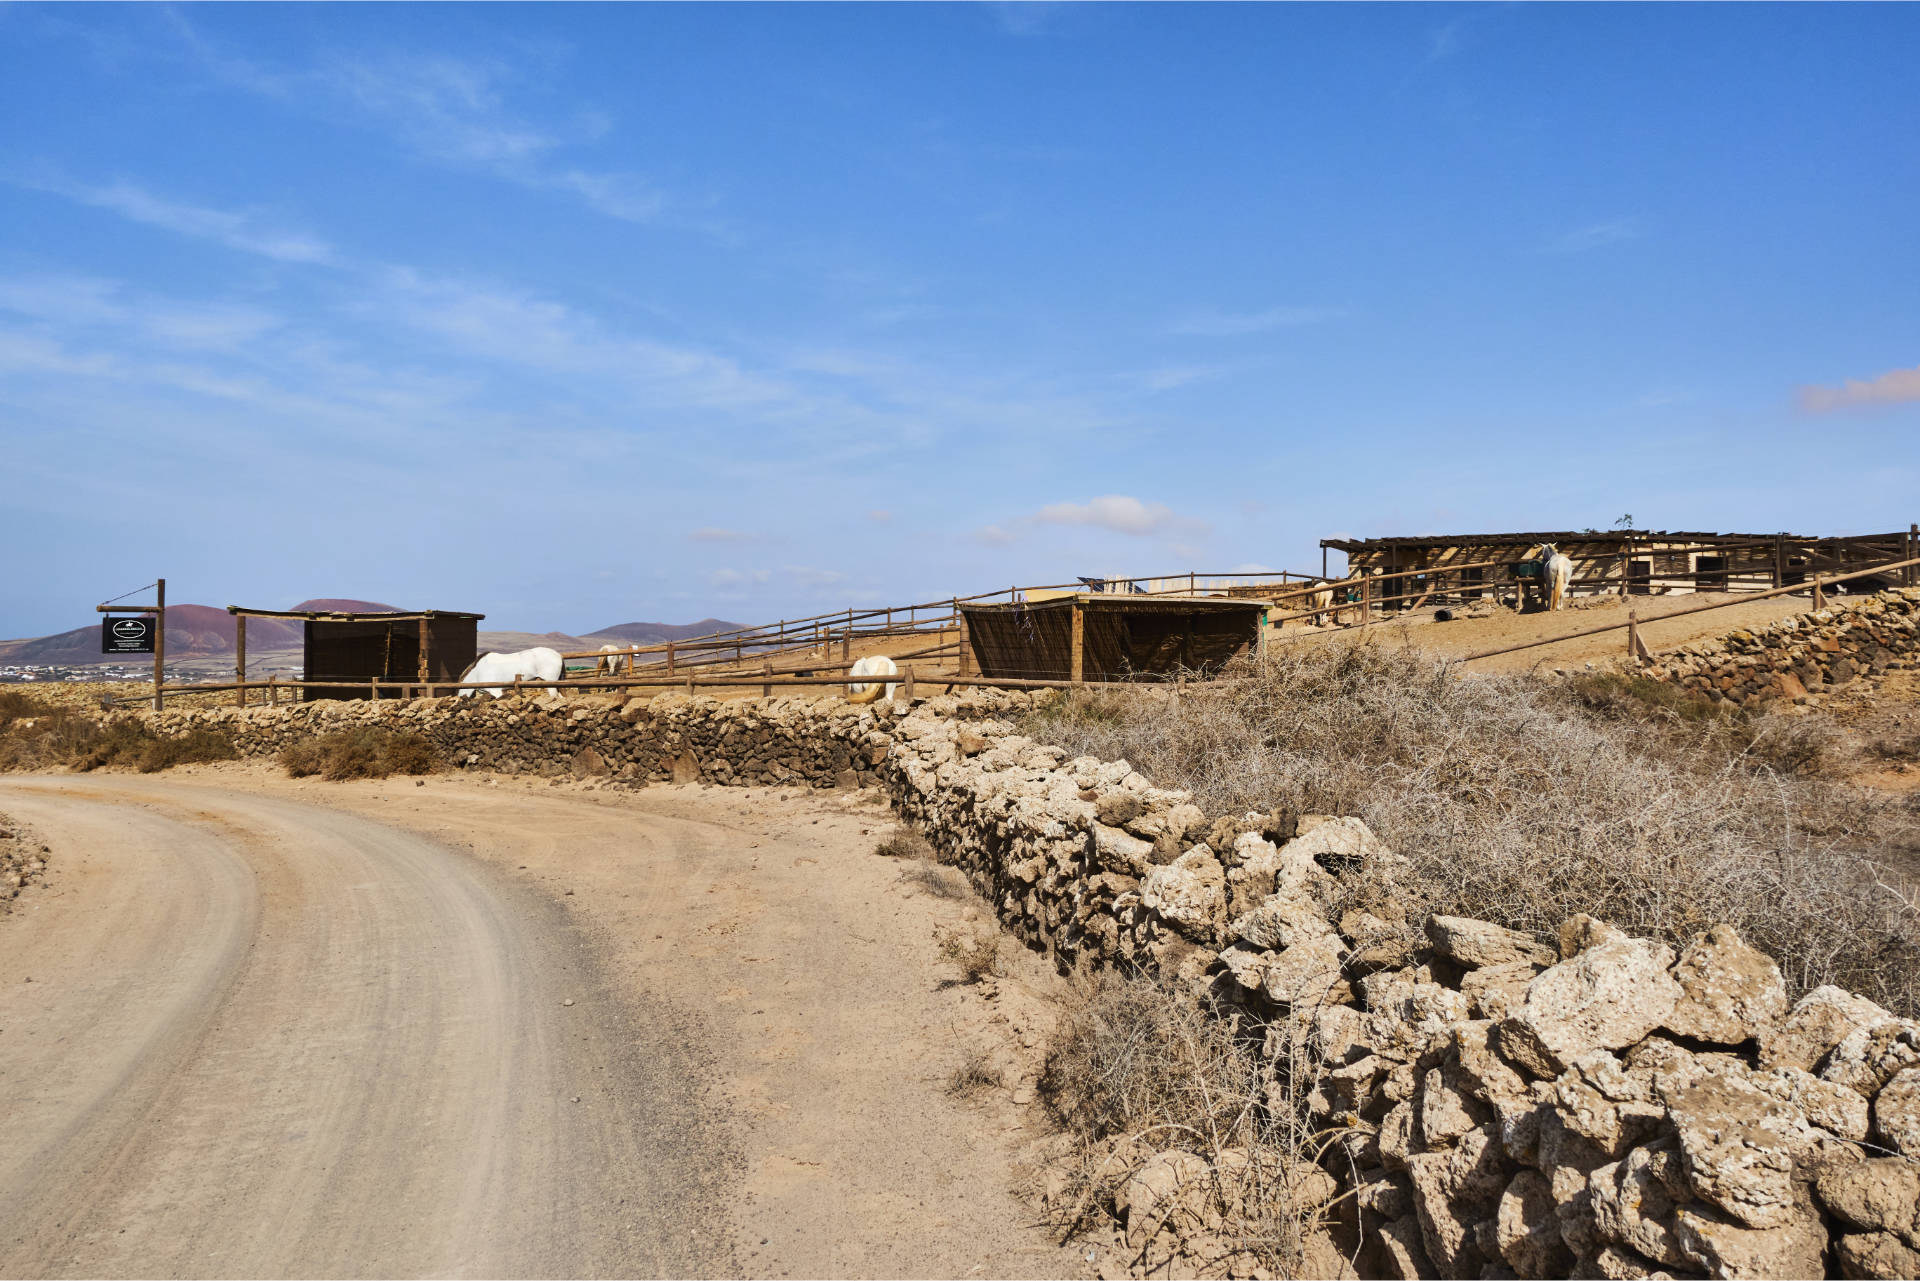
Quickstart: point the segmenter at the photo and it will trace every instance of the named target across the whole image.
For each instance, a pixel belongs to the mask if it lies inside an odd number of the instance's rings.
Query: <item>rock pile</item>
[[[1847,601],[1750,630],[1735,631],[1716,640],[1677,647],[1642,669],[1643,674],[1735,704],[1778,698],[1804,700],[1864,676],[1920,663],[1920,588],[1902,588]]]
[[[9,910],[13,901],[28,884],[44,876],[49,849],[5,814],[0,814],[0,911]]]
[[[161,732],[211,724],[232,734],[243,755],[270,753],[299,737],[365,723],[417,730],[457,769],[729,784],[880,785],[948,860],[966,872],[1011,929],[1064,964],[1135,962],[1216,997],[1265,1035],[1278,1080],[1295,1084],[1316,1129],[1339,1137],[1322,1162],[1344,1242],[1365,1275],[1420,1276],[1915,1276],[1920,1270],[1920,1025],[1829,986],[1791,1003],[1779,967],[1720,925],[1679,951],[1577,916],[1550,943],[1466,917],[1409,918],[1404,897],[1344,893],[1354,881],[1391,888],[1400,859],[1357,819],[1283,813],[1206,816],[1185,792],[1158,788],[1124,762],[1075,757],[1019,734],[1010,719],[1044,696],[988,693],[855,708],[836,698],[722,702],[702,698],[439,700],[168,713],[154,719]],[[1912,639],[1914,594],[1886,593],[1834,622],[1842,649],[1872,664]],[[1175,1151],[1141,1174],[1128,1198],[1156,1234],[1178,1225],[1159,1183],[1182,1184],[1195,1157]]]

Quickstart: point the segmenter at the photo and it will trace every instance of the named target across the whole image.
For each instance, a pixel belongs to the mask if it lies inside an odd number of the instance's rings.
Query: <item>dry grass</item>
[[[958,932],[942,934],[938,940],[941,955],[956,966],[962,975],[961,982],[968,984],[978,983],[984,978],[1002,975],[1005,963],[1002,951],[1002,937],[997,933],[970,935]]]
[[[897,827],[876,845],[874,852],[880,856],[918,860],[934,860],[935,852],[930,843],[917,831],[903,825]]]
[[[395,774],[419,775],[433,772],[438,767],[430,745],[424,737],[413,731],[394,732],[369,726],[343,731],[290,746],[280,754],[280,762],[292,778],[317,775],[329,781],[385,778]]]
[[[1122,1184],[1152,1155],[1170,1150],[1192,1153],[1211,1167],[1191,1228],[1203,1228],[1183,1245],[1211,1256],[1188,1259],[1209,1274],[1247,1275],[1248,1263],[1282,1276],[1302,1276],[1309,1239],[1325,1227],[1332,1184],[1317,1163],[1334,1150],[1333,1136],[1315,1132],[1307,1119],[1306,1094],[1321,1064],[1303,1047],[1301,1061],[1264,1054],[1261,1029],[1150,978],[1106,972],[1076,975],[1074,996],[1048,1045],[1038,1091],[1054,1116],[1077,1144],[1064,1196],[1055,1199],[1054,1227],[1064,1241],[1106,1219],[1121,1229],[1113,1204]],[[1136,1230],[1129,1265],[1164,1269],[1168,1242],[1144,1240]]]
[[[0,769],[42,769],[65,766],[81,771],[121,765],[149,774],[179,765],[237,759],[237,753],[230,736],[203,726],[181,735],[158,736],[143,722],[121,716],[102,720],[63,705],[42,703],[16,691],[0,691]]]
[[[1920,1012],[1920,927],[1888,863],[1912,838],[1913,812],[1820,777],[1835,740],[1815,718],[1725,715],[1645,682],[1553,682],[1517,677],[1460,678],[1449,664],[1408,648],[1358,643],[1295,650],[1264,674],[1244,665],[1216,686],[1189,686],[1181,698],[1147,687],[1088,692],[1030,716],[1023,730],[1076,753],[1128,760],[1161,785],[1188,788],[1211,815],[1291,806],[1302,812],[1356,814],[1413,863],[1411,882],[1391,888],[1414,907],[1473,916],[1548,936],[1565,917],[1585,910],[1636,933],[1679,943],[1721,920],[1776,957],[1796,990],[1831,981],[1907,1013]],[[1386,892],[1360,869],[1346,881],[1354,894]]]
[[[964,876],[953,868],[932,863],[916,861],[903,870],[898,878],[900,882],[939,898],[957,900],[967,898],[972,892]]]
[[[968,1051],[949,1076],[946,1087],[948,1094],[958,1097],[967,1097],[985,1090],[999,1088],[1004,1084],[1004,1075],[988,1053],[982,1050],[974,1049]]]

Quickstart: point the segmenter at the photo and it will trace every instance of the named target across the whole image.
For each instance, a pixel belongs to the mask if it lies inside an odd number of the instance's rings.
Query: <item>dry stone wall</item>
[[[1920,588],[1901,588],[1846,601],[1750,630],[1735,631],[1717,640],[1681,646],[1643,667],[1642,674],[1702,693],[1713,700],[1738,704],[1779,698],[1801,700],[1827,692],[1857,679],[1920,663]]]
[[[1357,872],[1390,891],[1400,859],[1357,819],[1282,813],[1206,816],[1185,792],[1158,788],[1124,762],[1079,758],[1019,734],[1013,722],[1039,695],[988,693],[855,708],[835,698],[721,702],[701,698],[440,700],[169,713],[156,719],[164,731],[210,724],[232,733],[244,755],[271,753],[305,735],[368,724],[417,730],[453,768],[652,780],[886,787],[896,807],[994,903],[1007,926],[1063,963],[1136,964],[1211,995],[1263,1039],[1278,1074],[1296,1074],[1315,1127],[1336,1138],[1323,1161],[1343,1240],[1364,1276],[1914,1276],[1920,1273],[1920,1025],[1830,986],[1791,1002],[1778,966],[1720,925],[1677,952],[1580,915],[1548,942],[1465,917],[1411,919],[1392,892],[1374,894],[1363,911],[1343,888]],[[1833,623],[1870,665],[1911,629],[1913,596],[1887,593]],[[1201,1158],[1163,1152],[1171,1166]],[[1146,1214],[1140,1197],[1117,1210]]]

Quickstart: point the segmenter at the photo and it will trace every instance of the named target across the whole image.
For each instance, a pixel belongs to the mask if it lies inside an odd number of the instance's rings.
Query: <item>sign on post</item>
[[[102,621],[101,650],[102,654],[151,654],[155,652],[156,620],[150,617],[110,617]]]

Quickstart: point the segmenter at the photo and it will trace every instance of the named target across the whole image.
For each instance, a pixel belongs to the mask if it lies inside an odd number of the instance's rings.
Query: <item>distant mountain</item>
[[[663,643],[670,640],[678,641],[720,632],[738,630],[747,625],[713,618],[684,625],[644,622],[634,622],[607,627],[587,634],[587,638],[598,641],[615,641],[638,645]]]
[[[222,608],[191,604],[169,604],[166,613],[166,651],[168,660],[215,657],[231,654],[235,651],[235,618]],[[110,661],[137,666],[146,656],[132,655],[107,656],[100,653],[98,622],[48,637],[0,643],[0,663],[72,665]],[[301,620],[254,618],[247,623],[249,652],[302,646],[305,632]],[[379,603],[339,598],[307,600],[291,607],[291,611],[398,612],[398,607]]]

